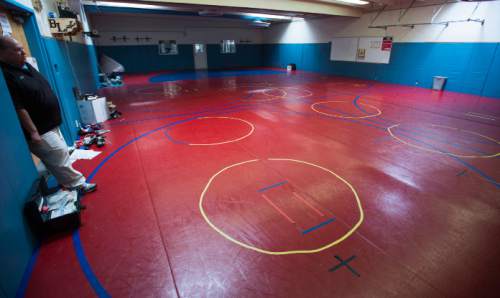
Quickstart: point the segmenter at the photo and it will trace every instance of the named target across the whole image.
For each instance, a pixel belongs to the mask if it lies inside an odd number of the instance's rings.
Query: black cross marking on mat
[[[335,256],[335,257],[340,263],[330,269],[329,268],[329,272],[333,272],[342,267],[345,266],[355,275],[360,278],[360,274],[351,267],[348,263],[357,257],[354,255],[345,260],[341,260],[343,259],[336,255]]]

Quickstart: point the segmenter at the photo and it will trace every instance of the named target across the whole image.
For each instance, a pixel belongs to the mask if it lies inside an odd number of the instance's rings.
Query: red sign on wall
[[[391,37],[383,37],[383,39],[381,49],[383,51],[391,51],[393,42],[393,38]]]

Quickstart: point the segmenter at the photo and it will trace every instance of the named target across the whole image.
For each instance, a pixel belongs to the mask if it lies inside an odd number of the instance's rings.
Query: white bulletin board
[[[347,38],[334,38],[331,43],[331,47],[330,60],[337,61],[352,61],[352,62],[356,61],[356,54],[358,46],[359,38],[345,37]]]
[[[390,56],[392,47],[392,38],[390,47],[384,46],[387,45],[384,41],[384,37],[343,37],[341,38],[334,38],[331,43],[331,47],[330,60],[335,61],[347,61],[356,62],[375,63],[388,64],[390,60]]]

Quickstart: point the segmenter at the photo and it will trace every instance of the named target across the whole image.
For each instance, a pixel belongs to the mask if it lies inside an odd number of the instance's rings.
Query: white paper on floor
[[[71,163],[79,159],[92,159],[101,153],[100,151],[89,150],[75,149],[71,155],[70,158]]]

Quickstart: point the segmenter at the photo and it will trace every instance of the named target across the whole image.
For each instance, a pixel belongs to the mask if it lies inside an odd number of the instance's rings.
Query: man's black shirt
[[[20,68],[3,63],[0,63],[12,99],[16,110],[22,109],[26,109],[39,133],[41,135],[59,126],[62,122],[60,109],[58,100],[46,79],[35,69],[28,62],[24,68]],[[29,136],[25,130],[25,134],[29,140]]]

